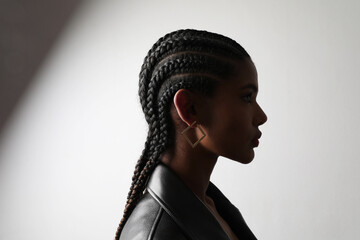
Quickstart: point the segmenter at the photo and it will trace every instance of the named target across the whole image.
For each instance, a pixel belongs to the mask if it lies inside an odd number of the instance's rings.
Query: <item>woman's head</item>
[[[266,121],[266,116],[256,103],[251,107],[244,101],[242,105],[234,101],[243,99],[241,94],[249,96],[249,89],[240,89],[250,84],[257,89],[257,79],[256,70],[249,55],[238,43],[227,37],[218,34],[197,30],[187,29],[172,32],[159,39],[148,52],[141,69],[139,83],[139,95],[142,108],[149,126],[148,134],[144,149],[135,169],[133,179],[123,217],[118,229],[116,239],[119,237],[122,228],[144,190],[146,183],[152,171],[159,162],[159,157],[164,151],[174,147],[176,131],[192,123],[193,116],[185,106],[189,99],[195,103],[192,107],[197,113],[197,121],[205,130],[209,136],[202,141],[202,146],[215,153],[236,160],[249,159],[243,162],[249,162],[252,157],[247,145],[250,138],[259,137],[258,126]],[[253,101],[256,94],[253,90],[253,97],[248,100]],[[178,114],[172,114],[176,110]],[[234,142],[239,144],[238,148]]]
[[[248,59],[239,62],[235,64],[236,71],[226,81],[222,81],[217,87],[215,93],[211,98],[207,98],[204,104],[197,108],[196,115],[190,115],[189,119],[196,118],[197,122],[200,122],[203,130],[206,134],[206,138],[201,141],[201,146],[216,157],[221,156],[246,164],[252,161],[254,157],[254,152],[253,148],[257,146],[257,139],[261,138],[261,133],[258,128],[259,126],[267,121],[267,117],[256,101],[258,89],[257,71],[252,61]],[[180,102],[178,112],[186,111],[186,108],[181,109],[181,104]]]

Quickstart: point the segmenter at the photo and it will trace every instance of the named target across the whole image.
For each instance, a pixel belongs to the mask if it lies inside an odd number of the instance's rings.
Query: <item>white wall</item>
[[[356,239],[360,234],[360,211],[359,170],[360,166],[358,140],[360,136],[359,123],[360,32],[359,23],[360,2],[355,0],[249,1],[158,1],[86,1],[51,53],[1,136],[0,147],[0,240],[31,239],[112,239],[122,214],[135,163],[141,154],[146,139],[147,127],[137,95],[139,70],[147,51],[157,39],[166,33],[181,28],[196,28],[217,32],[233,38],[245,47],[252,57],[258,69],[260,90],[258,99],[268,117],[268,122],[260,129],[263,133],[254,161],[248,165],[242,165],[221,157],[211,179],[239,209],[258,239],[280,240],[327,239]]]

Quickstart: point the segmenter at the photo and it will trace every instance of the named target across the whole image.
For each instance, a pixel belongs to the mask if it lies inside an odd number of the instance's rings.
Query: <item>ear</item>
[[[195,109],[196,99],[194,93],[186,89],[179,89],[174,96],[174,105],[178,114],[182,121],[186,123],[189,126],[198,118],[197,113]]]

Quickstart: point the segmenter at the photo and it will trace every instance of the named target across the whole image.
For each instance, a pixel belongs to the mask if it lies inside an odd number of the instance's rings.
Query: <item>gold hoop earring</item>
[[[202,128],[201,129],[200,124],[197,124],[197,126],[202,133],[203,135],[199,140],[194,143],[192,143],[188,137],[187,137],[185,133],[197,122],[195,120],[193,123],[184,130],[181,133],[188,142],[192,147],[193,148],[195,148],[206,135]]]

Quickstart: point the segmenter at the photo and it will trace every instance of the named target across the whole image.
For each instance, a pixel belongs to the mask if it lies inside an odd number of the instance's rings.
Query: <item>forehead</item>
[[[235,71],[233,75],[227,80],[222,82],[223,87],[227,89],[229,91],[238,91],[244,89],[251,89],[257,92],[258,88],[257,70],[254,64],[251,60],[244,60],[236,63],[235,64]]]

